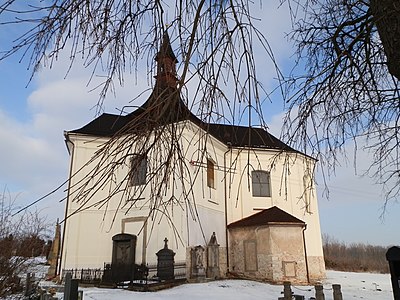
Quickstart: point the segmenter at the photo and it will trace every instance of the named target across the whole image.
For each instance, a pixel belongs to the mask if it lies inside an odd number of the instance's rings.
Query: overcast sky
[[[64,143],[63,131],[79,128],[95,118],[95,106],[99,94],[89,91],[92,86],[87,86],[89,72],[78,65],[65,77],[69,63],[67,58],[62,56],[53,69],[43,68],[28,86],[30,73],[25,62],[19,63],[19,56],[0,62],[0,189],[9,191],[20,207],[26,205],[53,190],[67,179],[69,159],[67,150]],[[338,168],[335,176],[328,181],[330,192],[329,200],[323,196],[324,190],[321,175],[317,177],[322,232],[347,243],[360,242],[382,245],[400,244],[400,234],[397,230],[400,226],[400,204],[389,204],[384,220],[380,219],[383,200],[380,187],[373,184],[373,180],[356,175],[351,161],[348,165],[344,162],[342,167]],[[262,17],[259,27],[270,42],[279,62],[284,66],[290,63],[293,50],[284,37],[290,28],[286,9],[276,10],[276,6],[267,8],[265,4],[259,12]],[[108,97],[105,103],[105,111],[118,114],[118,109],[127,104],[148,86],[145,69],[140,71],[137,77],[126,75],[124,87],[117,87],[116,96]],[[48,220],[52,222],[63,216],[64,203],[58,201],[64,196],[63,189],[37,204],[34,208],[48,215]],[[282,124],[283,107],[282,99],[276,97],[266,108],[264,114],[271,132],[279,137]],[[273,67],[268,64],[266,56],[256,48],[260,79],[266,87],[275,87]],[[0,51],[18,34],[12,28],[6,31],[0,31]],[[369,161],[367,154],[360,154],[358,161],[358,174],[362,174]]]

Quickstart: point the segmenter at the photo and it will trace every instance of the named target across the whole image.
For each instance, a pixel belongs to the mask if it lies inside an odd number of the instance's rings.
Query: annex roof
[[[305,226],[305,222],[284,211],[274,205],[273,207],[261,211],[253,215],[232,223],[228,225],[228,229],[243,227],[258,226],[278,224],[298,225]]]

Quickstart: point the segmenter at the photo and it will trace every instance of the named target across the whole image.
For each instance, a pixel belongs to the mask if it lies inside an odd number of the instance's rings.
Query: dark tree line
[[[328,236],[324,236],[323,243],[323,249],[326,268],[334,270],[352,272],[366,272],[389,273],[389,266],[386,258],[386,254],[388,247],[357,243],[346,244]]]

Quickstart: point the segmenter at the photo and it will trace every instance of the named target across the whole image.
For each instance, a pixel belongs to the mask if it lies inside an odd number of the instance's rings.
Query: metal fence
[[[186,278],[186,262],[182,261],[184,262],[175,262],[174,265],[174,275],[175,279],[182,279]],[[148,269],[148,279],[153,279],[157,280],[157,264],[153,264],[151,265],[147,265]]]
[[[63,278],[61,279],[64,281],[66,273],[71,273],[73,279],[77,279],[81,283],[86,284],[90,284],[111,283],[104,277],[106,271],[110,269],[110,264],[105,264],[103,268],[89,269],[91,268],[73,269],[63,269],[62,274]],[[178,280],[186,278],[186,262],[175,262],[174,265],[174,276],[175,280]],[[145,285],[150,281],[159,281],[157,277],[157,264],[146,265],[148,271],[147,276],[141,280]]]
[[[70,273],[71,273],[72,277],[72,279],[78,279],[80,283],[94,284],[102,282],[103,275],[104,273],[104,269],[99,268],[95,269],[91,269],[87,268],[88,269],[63,269],[62,272],[62,276],[63,276],[62,280],[64,281],[65,277],[65,274]]]

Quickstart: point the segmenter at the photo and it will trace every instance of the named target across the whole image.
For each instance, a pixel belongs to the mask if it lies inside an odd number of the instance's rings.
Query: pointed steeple
[[[152,93],[145,103],[138,109],[130,114],[129,117],[133,121],[129,124],[137,130],[139,128],[151,130],[161,125],[170,124],[185,120],[191,120],[198,124],[202,122],[191,113],[181,98],[177,83],[178,83],[178,78],[176,70],[176,64],[178,61],[172,49],[168,34],[165,30],[159,50],[155,57],[155,60],[157,64],[156,75],[154,76],[156,80]]]
[[[157,65],[157,73],[155,77],[156,79],[156,86],[160,88],[171,87],[176,87],[177,81],[176,64],[178,61],[172,49],[168,33],[164,31],[162,43],[160,49],[155,58]]]

